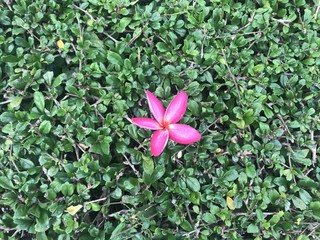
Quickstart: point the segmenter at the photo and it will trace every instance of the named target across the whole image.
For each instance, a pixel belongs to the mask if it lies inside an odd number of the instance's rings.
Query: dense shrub
[[[319,145],[320,123],[320,82],[319,77],[320,47],[320,2],[316,0],[251,0],[239,1],[213,0],[121,1],[91,0],[85,1],[25,0],[5,1],[0,2],[0,130],[0,239],[255,239],[320,239],[320,217],[320,149]],[[160,157],[152,157],[149,148],[151,132],[132,125],[128,118],[150,115],[145,97],[145,89],[151,90],[166,106],[177,92],[185,90],[189,96],[188,109],[182,121],[202,132],[202,140],[187,146],[170,142]]]

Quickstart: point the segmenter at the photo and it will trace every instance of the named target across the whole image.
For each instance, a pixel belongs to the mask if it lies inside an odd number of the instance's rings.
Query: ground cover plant
[[[53,0],[6,0],[0,2],[0,212],[0,239],[115,239],[301,239],[320,239],[320,174],[319,161],[320,109],[319,50],[320,2],[316,0],[210,0],[124,1],[112,0],[63,1]],[[170,140],[159,156],[153,157],[150,151],[150,139],[152,131],[140,128],[131,122],[132,118],[151,118],[145,90],[151,91],[166,109],[175,95],[184,92],[188,97],[188,107],[179,124],[186,124],[201,133],[201,140],[184,146]]]

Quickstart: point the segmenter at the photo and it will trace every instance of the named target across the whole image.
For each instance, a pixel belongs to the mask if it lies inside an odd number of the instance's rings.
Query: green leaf
[[[15,188],[11,181],[5,176],[0,176],[0,187],[4,189],[10,190],[14,190]]]
[[[123,222],[122,222],[118,224],[116,228],[114,228],[114,230],[112,232],[110,239],[115,239],[117,237],[121,237],[121,232],[126,228],[126,224]],[[118,238],[121,239],[123,238]]]
[[[159,52],[167,52],[171,50],[168,48],[168,44],[167,44],[163,42],[158,42],[156,45],[157,48]]]
[[[41,123],[39,127],[39,131],[43,134],[48,134],[50,131],[52,127],[51,122],[47,120],[45,120],[42,122]]]
[[[235,169],[231,169],[224,173],[223,178],[226,182],[227,181],[231,182],[237,179],[238,177],[238,173]]]
[[[145,184],[150,185],[155,182],[163,176],[165,172],[165,167],[163,165],[159,165],[157,166],[156,166],[152,174],[151,175],[146,173],[145,171],[143,174],[143,179]]]
[[[67,75],[64,73],[61,74],[57,77],[55,78],[52,84],[52,88],[55,88],[61,85],[62,81],[66,79]]]
[[[47,212],[43,209],[42,209],[40,213],[40,217],[38,218],[36,218],[35,231],[38,232],[45,232],[50,227],[49,220]]]
[[[119,25],[117,29],[117,32],[124,32],[126,28],[129,24],[131,22],[131,18],[125,17],[121,18],[121,19],[119,23]]]
[[[28,43],[25,39],[25,38],[20,37],[16,37],[15,40],[15,42],[18,46],[26,48],[30,45]]]
[[[36,235],[36,240],[48,240],[47,236],[45,232],[37,232]]]
[[[109,142],[110,143],[109,139],[106,139],[105,137],[104,142],[103,140],[100,144],[101,149],[103,154],[108,155],[110,152],[110,146]]]
[[[246,111],[243,115],[243,120],[245,121],[246,125],[249,125],[255,121],[256,117],[255,118],[253,109],[250,109]]]
[[[277,214],[273,215],[271,219],[269,220],[269,224],[272,226],[276,225],[280,220],[280,219],[283,215],[284,213],[283,211],[279,211]]]
[[[254,66],[252,70],[253,70],[254,73],[259,74],[263,72],[264,70],[264,64],[259,64],[255,66]]]
[[[213,224],[216,223],[216,217],[211,213],[207,213],[209,212],[203,214],[202,218],[205,222],[209,224]]]
[[[19,96],[15,96],[17,97],[14,97],[11,99],[10,106],[13,108],[20,106],[21,103],[23,98]]]
[[[247,228],[247,232],[250,233],[259,233],[259,230],[258,226],[257,226],[254,224],[250,224]]]
[[[68,183],[63,183],[61,186],[61,191],[64,196],[71,196],[73,194],[74,190],[74,185],[67,182]]]
[[[199,192],[200,190],[200,184],[198,180],[196,178],[192,177],[187,177],[186,179],[186,183],[190,190],[194,191],[195,192]]]
[[[180,226],[183,228],[181,229],[185,229],[184,230],[189,232],[193,230],[193,228],[191,224],[186,220],[183,220]]]
[[[49,72],[46,72],[43,76],[44,79],[48,85],[51,85],[53,77],[53,74],[55,74],[51,71],[47,71]]]
[[[30,219],[32,218],[26,217],[15,217],[14,216],[13,221],[17,226],[17,229],[22,230],[29,231],[30,228],[34,226],[34,220]]]
[[[300,209],[301,210],[305,210],[307,206],[306,205],[304,201],[303,201],[299,198],[295,196],[294,195],[292,200],[295,207]]]
[[[188,109],[190,109],[190,110],[194,116],[199,116],[201,112],[201,108],[197,102],[193,100],[189,100],[188,105]]]
[[[34,164],[31,160],[27,159],[20,159],[20,164],[23,169],[29,169],[35,166],[34,165]]]
[[[122,66],[123,64],[123,60],[121,56],[117,53],[110,51],[109,52],[107,56],[108,61],[109,60],[111,64],[118,65]]]
[[[145,173],[146,171],[146,174],[151,175],[152,175],[152,174],[154,170],[154,163],[152,159],[148,157],[144,156],[143,157],[143,169]]]
[[[160,165],[156,166],[156,167],[152,175],[153,177],[153,181],[157,181],[159,179],[164,175],[165,171],[165,166],[161,165]]]
[[[121,178],[119,182],[119,185],[122,189],[127,191],[131,193],[132,194],[136,194],[138,193],[140,189],[140,185],[138,179],[133,177],[128,177],[130,178]]]
[[[0,121],[4,123],[14,122],[16,118],[15,117],[14,113],[8,112],[3,112],[0,116]]]
[[[225,111],[226,105],[222,102],[217,102],[214,106],[213,108],[214,112],[222,112],[224,109]]]
[[[311,202],[310,205],[311,212],[319,221],[320,219],[320,201],[314,201],[316,202]]]
[[[311,202],[312,198],[310,194],[305,190],[304,189],[300,189],[299,191],[299,195],[301,199],[304,203],[309,204]]]
[[[253,178],[256,177],[256,170],[254,165],[252,164],[248,164],[246,167],[246,173],[249,178]]]
[[[161,65],[161,64],[160,60],[157,55],[152,55],[151,58],[153,62],[153,63],[157,69],[160,69]]]
[[[34,93],[34,102],[38,109],[42,112],[44,111],[45,103],[44,95],[41,92],[37,91],[35,92]]]
[[[9,63],[14,63],[19,61],[19,58],[13,55],[6,55],[2,57],[1,56],[1,61]]]
[[[306,166],[310,166],[312,163],[311,159],[309,158],[307,158],[308,152],[309,154],[309,149],[305,149],[301,150],[295,150],[297,151],[293,152],[292,157],[293,161],[294,161],[298,163],[306,165]]]

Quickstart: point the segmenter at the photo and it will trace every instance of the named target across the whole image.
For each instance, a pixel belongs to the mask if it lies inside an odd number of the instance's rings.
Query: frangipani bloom
[[[178,121],[180,121],[186,111],[188,98],[186,93],[183,91],[176,95],[165,110],[162,104],[151,92],[147,90],[146,93],[149,107],[154,119],[148,118],[132,118],[131,121],[134,124],[142,128],[153,130],[155,130],[151,138],[151,151],[154,156],[159,156],[163,151],[167,143],[169,138],[174,141],[181,144],[190,144],[196,142],[201,139],[201,134],[195,129],[185,124],[177,124]]]

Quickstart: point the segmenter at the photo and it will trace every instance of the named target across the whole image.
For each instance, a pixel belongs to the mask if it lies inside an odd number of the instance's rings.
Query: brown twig
[[[241,96],[239,88],[236,77],[234,75],[232,72],[230,67],[227,61],[226,54],[225,55],[225,51],[223,48],[222,53],[223,57],[229,73],[229,75],[233,81],[235,85],[237,92],[239,102],[241,106],[243,106],[242,99],[241,101]]]
[[[290,138],[291,143],[294,143],[294,138],[289,129],[287,125],[284,120],[280,114],[277,114],[277,116],[280,120],[285,128],[291,139]]]
[[[315,14],[314,15],[314,19],[317,19],[318,18],[318,14],[320,9],[320,0],[318,0],[318,2]]]
[[[87,11],[81,8],[74,4],[73,5],[74,7],[79,10],[86,14],[93,22],[96,22],[96,19]],[[118,43],[118,40],[114,39],[112,36],[105,32],[103,33],[109,38],[116,43]],[[106,26],[105,23],[104,26]]]
[[[312,148],[311,147],[312,157],[312,163],[315,168],[317,157],[317,146],[316,142]],[[313,141],[314,141],[314,132],[312,129],[310,132],[310,140]]]
[[[123,156],[126,160],[124,163],[125,165],[129,165],[135,174],[138,178],[141,178],[141,176],[139,172],[135,167],[130,161],[128,157],[124,154],[122,154]]]

